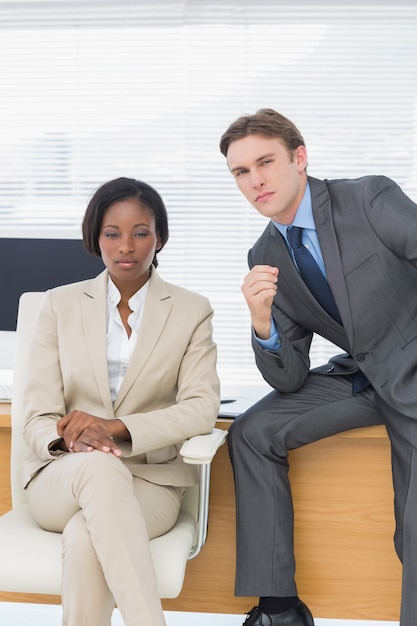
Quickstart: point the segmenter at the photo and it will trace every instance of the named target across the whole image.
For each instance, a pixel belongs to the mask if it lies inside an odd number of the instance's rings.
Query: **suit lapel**
[[[330,285],[343,322],[344,329],[348,337],[352,337],[353,333],[353,327],[350,306],[338,244],[333,222],[332,215],[331,199],[326,184],[322,181],[313,178],[309,178],[312,200],[313,214],[328,281]]]
[[[116,411],[135,382],[140,375],[156,346],[165,326],[173,305],[170,293],[165,282],[159,276],[156,271],[152,268],[149,290],[144,307],[144,311],[135,347],[125,376],[114,404],[114,410]]]
[[[251,265],[266,263],[270,265],[274,265],[279,268],[278,287],[278,293],[276,297],[276,303],[277,309],[282,311],[299,325],[326,338],[347,351],[346,333],[343,327],[330,316],[319,304],[305,284],[295,267],[284,239],[272,222],[271,222],[255,246],[250,259]]]
[[[275,226],[271,222],[270,226],[271,232],[271,241],[272,245],[270,247],[271,265],[275,265],[279,268],[278,289],[287,292],[291,292],[293,296],[299,300],[302,305],[315,310],[317,306],[317,301],[306,286],[295,267],[284,239]]]
[[[334,330],[340,332],[340,325],[322,308],[304,282],[296,268],[288,250],[284,239],[275,226],[271,222],[270,226],[271,244],[268,251],[268,263],[276,265],[280,269],[278,280],[278,301],[281,294],[286,294],[290,315],[293,319],[297,320],[308,328],[312,325],[312,320],[318,320],[318,324],[313,324],[315,330],[319,329],[319,325],[334,326]]]
[[[81,306],[82,318],[86,344],[90,359],[91,369],[93,370],[97,385],[103,400],[104,405],[111,416],[113,410],[108,379],[106,338],[107,332],[107,290],[108,274],[105,270],[87,285],[81,298]]]

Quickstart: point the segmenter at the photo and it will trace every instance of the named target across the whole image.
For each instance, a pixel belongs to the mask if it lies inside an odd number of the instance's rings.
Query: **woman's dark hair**
[[[96,190],[88,204],[82,223],[82,233],[84,246],[91,255],[101,257],[101,253],[99,245],[99,239],[103,218],[107,209],[116,202],[128,199],[136,199],[142,206],[147,208],[153,215],[155,220],[156,233],[159,237],[161,243],[152,262],[156,268],[158,264],[156,255],[164,246],[168,240],[169,235],[167,211],[164,203],[158,192],[151,186],[139,180],[124,177],[120,177],[104,184]]]

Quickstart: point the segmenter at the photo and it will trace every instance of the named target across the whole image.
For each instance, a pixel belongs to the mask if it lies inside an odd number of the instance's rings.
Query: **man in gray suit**
[[[290,120],[271,109],[262,109],[254,115],[241,116],[224,132],[219,145],[240,190],[253,207],[271,221],[248,254],[250,270],[241,287],[251,314],[253,347],[258,368],[274,390],[235,421],[229,432],[229,448],[234,471],[237,496],[237,556],[236,595],[260,597],[259,606],[250,610],[244,626],[310,626],[314,624],[310,610],[298,597],[294,579],[293,512],[288,473],[288,451],[347,429],[385,423],[391,442],[396,524],[395,547],[403,567],[401,626],[416,626],[417,620],[417,207],[392,180],[382,176],[368,176],[354,180],[318,180],[307,175],[307,153],[302,135]],[[314,332],[346,351],[318,369],[310,370],[309,351]]]

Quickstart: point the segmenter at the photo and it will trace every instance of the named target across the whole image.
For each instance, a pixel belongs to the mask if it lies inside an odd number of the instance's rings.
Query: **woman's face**
[[[132,294],[145,284],[149,277],[149,271],[157,249],[161,246],[160,239],[156,232],[155,219],[151,211],[139,203],[134,197],[112,203],[104,214],[98,241],[103,261],[113,281],[121,293],[125,290]]]

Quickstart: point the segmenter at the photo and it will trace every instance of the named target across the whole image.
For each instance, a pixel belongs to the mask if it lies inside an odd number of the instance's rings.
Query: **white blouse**
[[[130,298],[128,303],[132,312],[128,318],[128,323],[132,331],[129,337],[123,325],[119,311],[117,306],[121,298],[121,294],[109,276],[108,285],[107,330],[107,356],[109,383],[112,401],[114,402],[128,367],[136,342],[143,314],[144,305],[149,289],[149,281]]]

